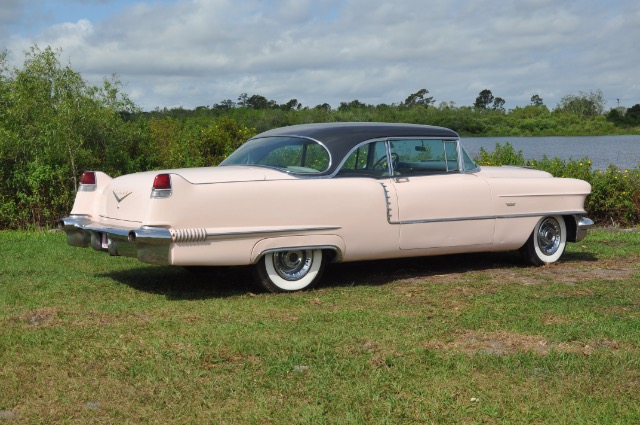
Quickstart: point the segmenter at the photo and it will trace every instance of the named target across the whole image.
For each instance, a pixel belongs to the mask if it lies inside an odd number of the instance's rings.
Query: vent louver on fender
[[[206,229],[202,228],[195,229],[176,229],[172,232],[173,240],[176,242],[201,242],[206,240],[207,234]]]

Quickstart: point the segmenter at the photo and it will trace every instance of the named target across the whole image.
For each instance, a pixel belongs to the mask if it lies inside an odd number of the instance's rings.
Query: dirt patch
[[[639,272],[634,263],[627,260],[609,260],[587,265],[578,266],[574,263],[559,263],[540,268],[534,269],[537,273],[538,278],[547,281],[551,281],[568,284],[575,284],[589,280],[599,279],[600,280],[611,281],[631,278],[635,274]]]
[[[397,276],[396,280],[409,288],[413,288],[425,283],[456,284],[484,279],[492,283],[500,282],[507,284],[537,285],[551,283],[559,283],[569,285],[576,285],[586,281],[595,280],[613,281],[632,278],[635,274],[639,274],[638,261],[627,259],[592,262],[577,262],[571,261],[555,263],[547,266],[539,267],[514,266],[510,263],[500,264],[485,264],[481,261],[470,263],[447,270],[437,270],[439,273],[434,273],[430,270],[423,270],[424,274],[420,275],[419,269],[411,276]],[[451,290],[473,292],[479,290],[471,288],[465,289],[458,287]],[[491,290],[497,291],[499,288],[487,286],[483,292]],[[447,267],[445,261],[437,267]],[[442,257],[446,262],[450,258]],[[482,260],[482,256],[477,259]]]
[[[19,322],[28,324],[35,327],[47,327],[54,326],[57,320],[59,311],[54,308],[46,308],[27,312],[13,316],[14,320]]]
[[[590,355],[599,350],[613,351],[627,348],[620,342],[609,340],[602,340],[585,343],[575,341],[569,342],[553,343],[543,337],[506,332],[482,332],[466,330],[458,333],[450,340],[446,342],[438,341],[431,341],[424,344],[425,348],[465,353],[469,355],[482,354],[501,356],[522,352],[531,352],[546,355],[553,351]]]

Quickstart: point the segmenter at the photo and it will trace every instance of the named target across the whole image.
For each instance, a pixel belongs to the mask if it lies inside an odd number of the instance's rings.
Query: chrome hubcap
[[[289,251],[275,252],[273,255],[273,261],[274,267],[279,276],[284,279],[290,281],[299,280],[307,274],[311,268],[312,264],[312,250],[295,250],[293,251]]]
[[[544,220],[540,225],[537,234],[537,239],[538,245],[543,254],[549,256],[554,254],[559,249],[561,238],[561,229],[559,224],[556,219],[549,217]]]

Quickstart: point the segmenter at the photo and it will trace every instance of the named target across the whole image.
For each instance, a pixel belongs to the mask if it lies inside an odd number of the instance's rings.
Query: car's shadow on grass
[[[374,286],[387,284],[401,279],[426,279],[434,277],[449,277],[468,272],[479,272],[498,269],[523,269],[528,268],[517,253],[509,252],[464,254],[428,257],[420,257],[332,264],[328,265],[320,284],[322,288],[353,286]],[[181,267],[159,266],[153,267],[145,266],[137,268],[103,274],[102,277],[108,277],[118,282],[140,291],[163,295],[172,300],[191,300],[237,296],[264,292],[256,282],[252,267],[231,267],[213,268],[199,267],[186,269]],[[581,252],[566,253],[558,264],[598,261],[594,254]]]
[[[254,281],[252,270],[248,267],[203,267],[191,268],[164,266],[142,266],[142,267],[102,274],[101,277],[107,277],[137,290],[149,293],[163,295],[172,300],[193,300],[213,298],[221,298],[256,293],[261,290]]]
[[[425,257],[417,257],[377,261],[335,264],[328,268],[323,279],[323,286],[370,285],[383,285],[394,281],[408,279],[450,278],[463,273],[507,269],[537,269],[535,267],[525,264],[517,252],[499,252],[495,253],[480,253]],[[597,261],[596,257],[589,253],[565,253],[562,258],[557,264],[562,264],[587,261]]]

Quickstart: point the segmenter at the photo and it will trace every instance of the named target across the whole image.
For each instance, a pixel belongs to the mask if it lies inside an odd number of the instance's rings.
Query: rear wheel
[[[549,216],[541,219],[536,225],[533,232],[524,246],[520,249],[520,253],[527,262],[533,265],[543,265],[552,263],[558,260],[563,253],[565,248],[567,235],[566,227],[564,219],[560,216]]]
[[[315,286],[319,281],[324,269],[323,252],[319,249],[309,249],[299,250],[293,249],[291,250],[272,252],[266,253],[256,266],[256,269],[259,281],[264,288],[271,292],[289,292],[309,289]]]

